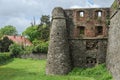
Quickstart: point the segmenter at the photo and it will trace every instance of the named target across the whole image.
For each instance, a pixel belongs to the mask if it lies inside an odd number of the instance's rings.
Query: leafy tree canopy
[[[38,26],[36,25],[32,26],[31,26],[26,29],[22,34],[22,35],[27,36],[27,39],[28,37],[30,41],[33,41],[34,39],[38,39],[39,35],[38,28],[37,30]]]
[[[50,17],[47,15],[43,15],[40,20],[41,20],[41,23],[37,25],[32,25],[27,28],[22,34],[23,35],[28,37],[30,41],[33,41],[37,39],[38,40],[40,40],[47,41],[49,38],[50,24]]]
[[[10,25],[6,25],[8,26],[4,26],[4,27],[0,29],[0,37],[2,37],[4,35],[17,35],[17,31],[15,27]]]
[[[41,20],[41,25],[44,24],[48,25],[49,27],[50,21],[50,16],[48,15],[42,15]]]

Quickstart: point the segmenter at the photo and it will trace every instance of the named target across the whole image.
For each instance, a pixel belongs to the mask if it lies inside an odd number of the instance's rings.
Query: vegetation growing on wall
[[[113,10],[111,11],[117,10],[119,8],[120,4],[119,0],[115,0],[113,4],[112,5],[111,9]]]

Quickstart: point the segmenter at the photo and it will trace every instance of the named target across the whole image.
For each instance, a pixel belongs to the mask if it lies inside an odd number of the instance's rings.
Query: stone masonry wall
[[[48,51],[47,59],[46,74],[51,75],[62,75],[66,74],[71,71],[72,67],[71,64],[71,60],[69,52],[69,47],[67,33],[66,25],[66,21],[63,9],[59,7],[58,7],[54,9],[52,13],[52,23],[50,35],[50,41]]]
[[[108,29],[108,21],[107,21],[110,15],[110,11],[109,8],[87,8],[83,9],[82,8],[78,9],[66,9],[65,12],[67,20],[67,28],[69,28],[69,38],[76,39],[74,38],[79,38],[83,37],[81,38],[92,37],[107,37],[108,35],[107,31]],[[97,28],[98,27],[101,26],[102,28],[102,32],[103,33],[99,34]],[[84,32],[82,33],[85,35],[80,35],[80,28],[82,27],[84,28]],[[80,17],[80,12],[83,12],[83,17]],[[99,12],[101,12],[101,16],[99,18],[98,14],[99,16]]]
[[[79,67],[83,68],[88,67],[92,67],[96,65],[97,64],[105,63],[106,59],[107,44],[107,39],[93,39],[95,40],[91,39],[75,39],[77,40],[72,39],[74,40],[69,40],[70,46],[70,53],[72,56],[72,63],[74,67]]]
[[[106,23],[106,22],[110,15],[110,12],[108,8],[93,8],[89,9],[88,8],[84,9],[69,9],[65,10],[64,9],[66,18],[67,26],[68,37],[69,41],[70,51],[72,61],[72,65],[75,67],[91,67],[96,65],[97,64],[101,63],[105,63],[106,58],[107,44],[107,31],[108,27]],[[96,31],[97,26],[101,26],[103,27],[102,32],[102,34],[97,34],[97,29]],[[79,32],[81,30],[78,28],[82,26],[84,26],[85,29],[83,34],[81,36]],[[102,13],[101,17],[97,17],[97,12],[99,11],[103,12]],[[84,17],[80,17],[80,11],[83,11],[84,13]]]
[[[108,69],[111,71],[115,80],[120,80],[120,11],[118,8],[117,13],[116,11],[114,15],[110,15],[112,16],[111,19],[111,24],[109,30],[109,39],[108,44],[107,57],[107,61],[106,61]]]

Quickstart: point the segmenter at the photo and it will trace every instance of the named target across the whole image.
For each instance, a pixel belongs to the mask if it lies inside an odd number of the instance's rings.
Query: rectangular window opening
[[[84,17],[84,12],[83,11],[79,11],[81,12],[79,13],[80,17]]]
[[[85,27],[79,27],[79,32],[80,36],[81,34],[84,35]]]
[[[101,26],[97,26],[97,35],[102,35],[103,33],[103,27]]]
[[[98,17],[102,17],[102,12],[100,11],[98,11],[97,14]]]

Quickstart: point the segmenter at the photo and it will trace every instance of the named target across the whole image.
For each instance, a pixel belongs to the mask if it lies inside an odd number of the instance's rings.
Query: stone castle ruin
[[[109,19],[110,13],[109,8],[101,8],[83,9],[73,9],[63,10],[62,8],[58,7],[54,9],[52,13],[52,24],[50,36],[50,42],[48,54],[47,73],[57,74],[65,74],[69,72],[73,67],[91,67],[97,64],[106,62],[105,61],[105,59],[107,47],[108,26],[106,21],[108,17]]]
[[[118,48],[116,49],[115,49],[118,45],[120,48],[120,44],[119,41],[115,43],[114,44],[115,39],[116,41],[119,40],[118,33],[120,33],[119,29],[118,29],[120,26],[120,13],[118,7],[119,9],[119,0],[115,0],[115,1],[117,4],[117,8],[116,8],[115,7],[114,11],[110,8],[90,8],[70,9],[65,9],[65,10],[60,7],[55,7],[52,13],[52,22],[50,36],[50,42],[48,52],[47,63],[46,70],[46,74],[55,75],[62,75],[66,74],[71,71],[74,67],[78,67],[83,68],[92,67],[98,64],[105,63],[106,61],[109,70],[114,73],[113,67],[109,67],[112,65],[116,66],[114,65],[116,64],[112,64],[115,57],[116,57],[120,56],[119,50]],[[110,23],[109,19],[111,18],[111,24],[109,29],[109,23]],[[117,55],[116,56],[112,53],[115,52],[115,50]],[[120,58],[116,60],[116,62],[120,61]],[[120,71],[120,68],[116,67],[119,69]],[[116,63],[119,64],[120,66],[120,63]],[[113,54],[114,56],[114,57],[112,56]],[[117,9],[117,13],[116,10],[116,9]],[[119,25],[114,25],[117,24]],[[112,27],[115,26],[114,28]],[[108,33],[109,30],[109,35]]]

